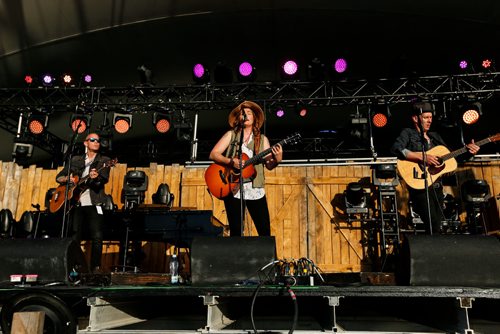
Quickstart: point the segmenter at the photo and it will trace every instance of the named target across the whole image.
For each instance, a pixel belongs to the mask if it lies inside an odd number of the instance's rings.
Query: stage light
[[[134,170],[129,170],[124,177],[124,184],[122,190],[121,197],[122,203],[124,203],[126,209],[133,209],[138,205],[144,202],[145,194],[148,188],[148,177],[144,171]]]
[[[485,69],[490,69],[492,67],[493,63],[494,62],[490,59],[484,59],[481,64],[481,66]]]
[[[153,123],[156,129],[159,133],[166,133],[170,130],[171,126],[171,119],[170,115],[162,113],[156,112],[153,115]]]
[[[28,121],[28,128],[31,134],[38,135],[42,133],[43,133],[48,125],[48,115],[33,114],[29,116]]]
[[[285,111],[283,107],[282,106],[278,106],[277,108],[276,106],[275,113],[278,118],[280,118],[284,117],[285,113]]]
[[[68,74],[64,74],[62,78],[62,80],[65,85],[69,85],[71,84],[73,80],[72,76]]]
[[[299,117],[305,117],[307,115],[308,111],[307,107],[306,106],[303,102],[298,102],[295,107],[295,111]]]
[[[91,121],[91,117],[90,115],[78,114],[73,114],[70,119],[70,123],[69,124],[73,132],[74,132],[78,131],[78,135],[86,131],[90,126]]]
[[[50,74],[44,74],[42,78],[42,82],[44,86],[52,86],[55,80]]]
[[[208,82],[210,78],[208,69],[204,64],[198,63],[193,66],[193,78],[196,83],[206,83]]]
[[[372,106],[371,115],[372,113],[372,123],[375,127],[379,128],[383,128],[384,127],[388,124],[388,120],[390,116],[390,111],[388,105],[384,104],[380,105],[381,104],[376,104]]]
[[[93,79],[93,78],[90,74],[85,74],[83,77],[85,83],[91,83]]]
[[[113,116],[113,124],[115,131],[122,134],[127,133],[132,126],[132,115],[128,114],[114,113]]]
[[[362,184],[355,182],[350,182],[347,186],[344,192],[344,197],[346,208],[346,213],[349,214],[368,213],[368,197],[364,190]]]
[[[157,191],[152,196],[152,200],[153,204],[160,204],[164,205],[169,208],[172,206],[174,198],[174,194],[170,193],[169,185],[165,183],[161,183],[158,187]]]
[[[144,65],[141,65],[137,67],[138,75],[139,73],[139,78],[140,82],[142,85],[151,86],[153,85],[153,80],[152,82],[153,75],[152,71]]]
[[[298,73],[298,63],[293,60],[288,60],[284,62],[282,66],[282,73],[285,78],[295,78]]]
[[[463,112],[462,117],[463,122],[468,125],[471,125],[477,122],[482,114],[481,107],[480,103],[474,102],[476,103],[468,103],[463,106],[462,109]]]
[[[249,62],[245,61],[240,64],[238,68],[238,79],[241,81],[251,81],[255,80],[256,75],[256,71],[254,66]]]
[[[467,69],[468,65],[468,62],[465,60],[461,60],[459,63],[459,65],[460,69],[464,70]]]
[[[347,61],[343,58],[339,58],[334,62],[333,67],[333,69],[338,73],[344,73],[347,69]]]
[[[25,83],[29,85],[31,85],[32,84],[34,80],[32,76],[30,75],[26,75],[24,78]]]
[[[33,145],[28,143],[19,142],[15,142],[13,148],[12,155],[14,159],[22,159],[31,157],[33,152]]]

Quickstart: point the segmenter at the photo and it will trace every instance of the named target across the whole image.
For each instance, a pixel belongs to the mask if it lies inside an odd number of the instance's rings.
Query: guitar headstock
[[[281,144],[293,145],[299,143],[302,139],[301,135],[298,132],[286,138],[281,141]]]
[[[495,142],[500,140],[500,133],[498,133],[494,135],[489,137],[489,138],[491,142]]]

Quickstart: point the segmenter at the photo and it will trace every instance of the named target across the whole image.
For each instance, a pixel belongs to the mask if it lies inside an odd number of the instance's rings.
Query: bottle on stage
[[[179,271],[178,273],[179,268],[179,264],[178,259],[176,254],[173,254],[171,257],[169,268],[170,268],[170,274],[171,284],[178,284],[179,282]]]

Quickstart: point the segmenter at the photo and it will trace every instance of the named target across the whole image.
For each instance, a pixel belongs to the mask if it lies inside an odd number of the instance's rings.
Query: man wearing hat
[[[404,128],[391,148],[391,152],[396,155],[399,159],[411,161],[417,163],[423,163],[424,159],[422,151],[422,132],[423,134],[425,152],[436,146],[441,145],[446,146],[439,133],[429,131],[433,120],[434,109],[431,103],[427,102],[418,102],[413,105],[411,117],[412,128]],[[427,209],[426,189],[413,189],[409,187],[409,196],[412,203],[413,210],[418,214],[424,223],[424,227],[427,233],[431,233],[430,227],[432,223],[432,233],[439,233],[441,226],[441,221],[444,219],[442,209],[443,205],[444,195],[441,181],[437,180],[431,185],[429,185],[429,202],[431,222],[429,222],[429,215]],[[441,166],[441,161],[437,155],[425,154],[427,166]],[[479,146],[475,145],[473,140],[467,147],[471,154],[475,154],[479,151]]]
[[[226,165],[236,170],[240,168],[239,151],[239,144],[243,133],[242,152],[250,158],[271,147],[268,138],[260,132],[265,118],[263,110],[257,103],[250,101],[244,101],[231,111],[229,115],[229,124],[232,129],[226,132],[213,148],[210,154],[210,159],[221,165]],[[281,162],[283,153],[281,145],[272,146],[272,152],[264,157],[262,161],[254,165],[256,173],[251,178],[243,180],[243,189],[244,207],[248,209],[260,237],[271,235],[269,213],[264,186],[264,166],[269,170],[273,169]],[[241,213],[241,194],[237,186],[231,194],[224,198],[224,202],[228,219],[230,231],[230,236],[242,236]]]

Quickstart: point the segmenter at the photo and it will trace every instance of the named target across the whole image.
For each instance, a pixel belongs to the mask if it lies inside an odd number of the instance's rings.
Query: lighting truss
[[[0,89],[0,107],[3,111],[0,127],[15,135],[19,110],[32,106],[51,107],[54,112],[67,112],[83,105],[95,112],[106,112],[120,108],[125,108],[131,113],[143,113],[162,109],[166,107],[186,109],[194,111],[204,111],[216,109],[231,109],[237,101],[252,100],[263,105],[272,105],[286,102],[291,103],[302,101],[310,106],[368,105],[375,99],[383,98],[386,102],[391,104],[412,102],[416,97],[436,102],[446,100],[450,101],[457,100],[466,95],[475,94],[478,100],[485,100],[500,92],[500,72],[400,78],[392,79],[385,78],[356,80],[313,82],[254,82],[246,83],[190,85],[176,85],[161,87],[59,87]],[[67,142],[48,132],[44,136],[37,139],[35,145],[55,155],[60,153],[60,147]]]

